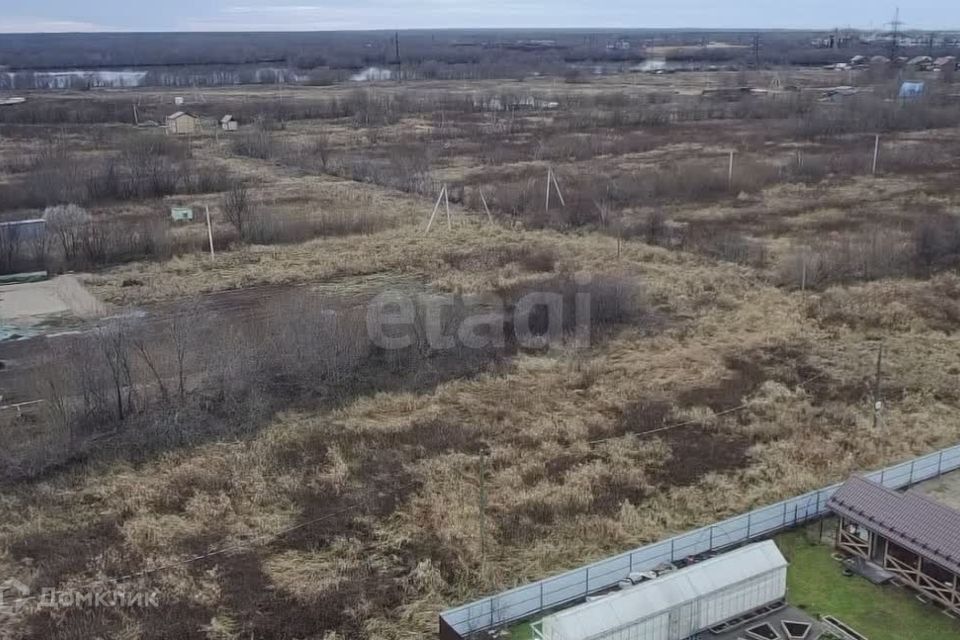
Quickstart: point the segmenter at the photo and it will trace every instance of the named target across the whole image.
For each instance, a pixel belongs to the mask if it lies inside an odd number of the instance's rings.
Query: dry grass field
[[[117,225],[125,236],[149,239],[116,254],[54,255],[61,268],[84,269],[84,286],[128,323],[120,334],[91,323],[86,333],[0,346],[3,385],[22,367],[45,408],[0,423],[6,447],[0,454],[0,576],[15,577],[32,588],[157,590],[158,609],[26,608],[0,618],[0,632],[16,638],[396,639],[429,637],[443,608],[841,479],[848,474],[953,444],[960,438],[960,192],[957,182],[960,100],[952,86],[932,82],[929,98],[905,105],[890,99],[891,82],[861,83],[859,95],[822,102],[822,88],[849,83],[831,72],[786,70],[778,74],[622,75],[570,84],[550,77],[517,82],[427,82],[357,88],[222,89],[191,106],[210,119],[227,110],[264,116],[233,134],[205,132],[162,152],[186,175],[211,171],[208,183],[178,178],[176,185],[125,199],[78,179],[87,225]],[[554,287],[585,271],[624,311],[596,328],[586,349],[567,341],[548,350],[513,348],[482,354],[419,352],[393,358],[365,347],[362,310],[382,290],[502,296]],[[107,156],[155,133],[120,124],[76,125],[49,132],[39,125],[4,125],[3,157],[21,154],[0,176],[5,194],[20,193],[55,144],[66,157]],[[217,256],[210,260],[203,221],[173,227],[166,219],[171,203],[212,208]],[[172,110],[172,91],[136,92],[143,112]],[[442,210],[429,234],[424,229],[442,184],[451,197],[451,227]],[[759,87],[766,91],[718,101],[703,89]],[[6,215],[36,214],[49,204],[27,194]],[[231,221],[228,194],[241,187],[250,204]],[[543,207],[548,166],[565,196]],[[876,360],[882,346],[881,412],[874,425]],[[116,94],[91,92],[58,98],[95,104]],[[871,168],[877,132],[882,141],[878,175]],[[331,310],[346,322],[320,320]]]

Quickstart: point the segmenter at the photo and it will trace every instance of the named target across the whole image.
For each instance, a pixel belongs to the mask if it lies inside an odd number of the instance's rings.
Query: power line
[[[630,434],[637,436],[647,436],[696,425],[703,424],[703,419],[695,419],[638,433]],[[722,411],[714,413],[714,417],[720,417],[741,411],[749,407],[749,404],[741,404],[741,405]],[[590,441],[585,444],[591,446],[621,439],[625,436],[616,436],[608,438]],[[822,372],[801,382],[796,386],[801,387],[827,375],[827,372]]]

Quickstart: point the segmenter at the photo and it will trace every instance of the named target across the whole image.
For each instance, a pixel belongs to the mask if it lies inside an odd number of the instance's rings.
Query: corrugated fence
[[[834,485],[726,520],[655,544],[640,548],[534,583],[523,586],[443,612],[440,617],[440,636],[445,639],[457,639],[479,632],[536,617],[543,612],[579,601],[589,595],[609,589],[633,571],[645,571],[665,562],[671,562],[701,553],[733,547],[757,538],[763,538],[823,517],[827,512],[826,503],[840,485]],[[890,488],[901,489],[960,468],[960,445],[866,475]]]

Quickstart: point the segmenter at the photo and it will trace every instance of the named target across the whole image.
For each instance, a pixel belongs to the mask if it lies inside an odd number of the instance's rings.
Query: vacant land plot
[[[5,216],[31,217],[72,202],[83,207],[49,212],[61,225],[41,254],[51,270],[91,269],[87,289],[118,310],[115,317],[16,357],[31,361],[30,386],[46,401],[44,411],[0,426],[6,447],[0,454],[0,572],[32,587],[123,585],[161,593],[160,608],[147,611],[26,608],[2,623],[22,638],[418,638],[435,631],[437,613],[446,607],[901,459],[957,442],[960,404],[960,195],[955,184],[960,108],[948,83],[933,84],[926,99],[904,104],[893,100],[895,82],[864,75],[857,95],[821,99],[838,78],[823,71],[753,74],[621,75],[570,84],[551,77],[512,82],[425,82],[371,88],[213,89],[189,107],[211,122],[228,111],[241,117],[241,130],[178,139],[116,122],[65,126],[5,124],[3,143],[30,160],[2,168]],[[426,338],[432,324],[415,304],[411,345],[394,351],[370,343],[367,302],[385,290],[417,298],[447,294],[446,336],[480,308],[505,332],[523,294],[590,295],[589,345],[567,336],[548,350],[508,340],[484,350],[437,346]],[[133,92],[144,120],[173,111],[171,91]],[[213,259],[205,221],[171,223],[172,204],[212,211]],[[115,97],[90,91],[69,96],[95,114]],[[449,227],[444,202],[429,234],[426,222],[445,185],[450,206]],[[877,173],[872,165],[877,133],[882,134]]]

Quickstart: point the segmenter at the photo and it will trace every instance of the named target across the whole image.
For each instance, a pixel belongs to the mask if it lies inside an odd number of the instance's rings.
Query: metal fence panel
[[[450,627],[463,636],[523,620],[611,588],[632,571],[646,571],[664,563],[741,544],[757,537],[767,537],[780,531],[827,515],[827,503],[841,485],[834,485],[820,490],[796,497],[690,532],[527,585],[444,612],[440,616]],[[960,468],[960,445],[865,475],[889,488],[901,489]]]

